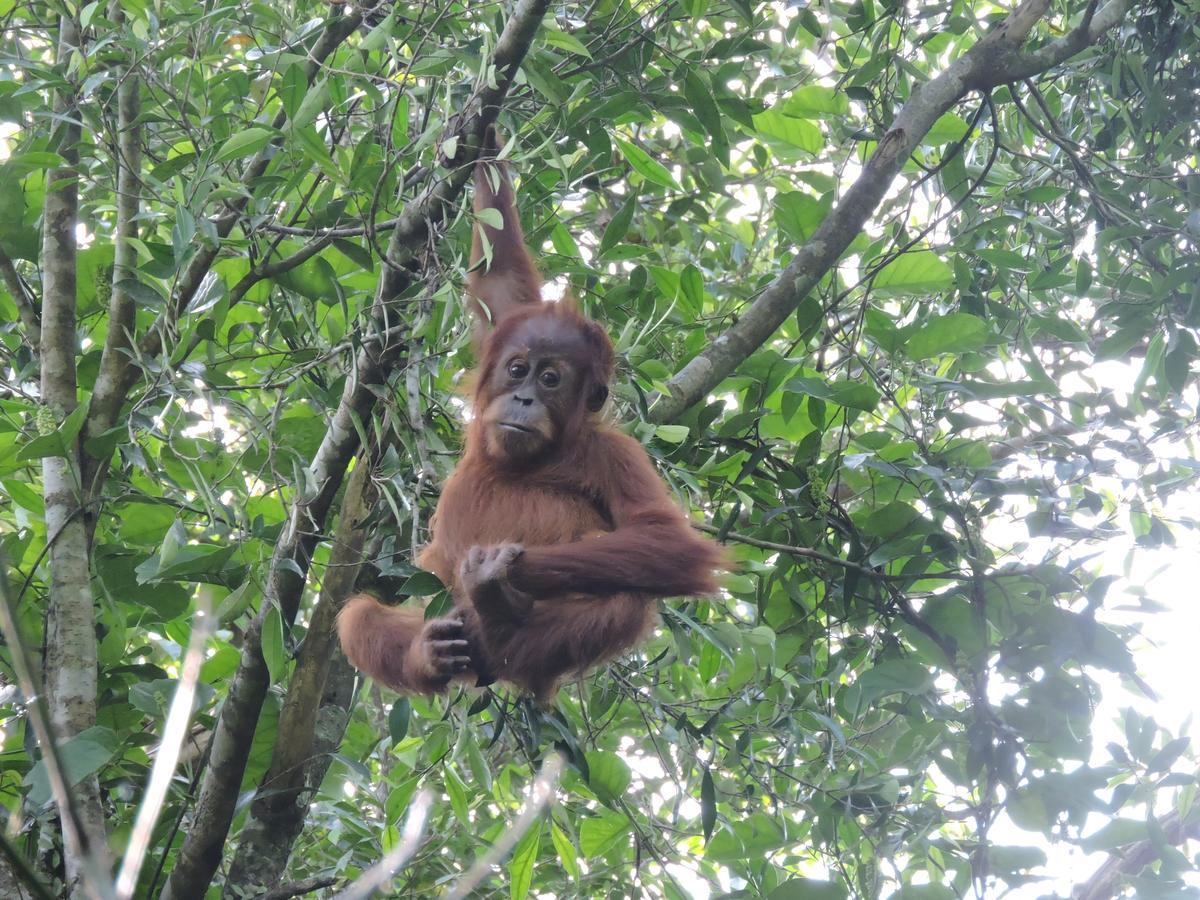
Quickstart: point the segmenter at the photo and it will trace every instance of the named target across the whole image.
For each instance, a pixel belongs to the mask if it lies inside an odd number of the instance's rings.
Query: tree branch
[[[114,259],[106,336],[87,419],[83,431],[84,441],[96,437],[114,426],[127,394],[121,390],[122,372],[131,366],[130,352],[134,339],[136,305],[130,285],[137,280],[136,251],[132,243],[138,236],[137,217],[140,207],[141,183],[141,126],[137,122],[141,104],[139,79],[131,65],[124,73],[117,91],[118,105],[114,167],[116,171],[116,226],[114,238]],[[107,469],[107,459],[100,460],[85,452],[81,455],[82,469],[81,481],[87,498],[95,497],[102,487],[103,474]],[[119,2],[112,2],[110,11],[118,25],[124,22],[124,15]]]
[[[1111,855],[1093,874],[1087,881],[1072,892],[1072,900],[1108,900],[1120,890],[1126,877],[1138,875],[1146,867],[1162,857],[1163,849],[1161,843],[1148,838]],[[1190,822],[1183,822],[1178,812],[1174,811],[1163,817],[1159,823],[1168,845],[1175,846],[1190,840],[1200,839],[1200,818],[1193,817]]]
[[[0,276],[13,299],[17,307],[21,321],[26,333],[26,339],[29,345],[36,349],[40,341],[40,320],[35,296],[16,268],[14,262],[0,246]]]
[[[1047,70],[1085,47],[1122,19],[1128,0],[1114,0],[1096,13],[1085,32],[1079,29],[1037,51],[1019,56],[1018,49],[1048,7],[1048,0],[1025,0],[1004,22],[948,66],[940,75],[916,87],[856,180],[782,273],[740,314],[739,320],[681,368],[667,383],[667,394],[659,397],[650,412],[651,422],[670,422],[709,393],[772,336],[793,310],[832,268],[878,206],[901,168],[937,119],[973,90],[982,90]]]
[[[995,86],[1038,75],[1062,63],[1093,44],[1122,21],[1129,7],[1129,0],[1111,0],[1103,7],[1095,11],[1095,2],[1090,2],[1080,25],[1061,38],[1054,40],[1035,50],[1024,53],[1015,52],[1001,60],[1002,65],[992,72],[984,71],[980,73],[983,78],[982,86]]]
[[[289,883],[270,890],[260,896],[259,900],[287,900],[334,885],[338,879],[333,877],[314,877],[302,881]]]

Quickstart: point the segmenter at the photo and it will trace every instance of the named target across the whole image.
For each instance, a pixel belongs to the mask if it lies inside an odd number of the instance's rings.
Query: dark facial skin
[[[520,323],[507,337],[497,364],[487,376],[486,393],[490,400],[482,414],[487,451],[490,456],[516,464],[529,464],[554,449],[565,432],[566,424],[587,405],[592,406],[598,393],[601,404],[607,389],[592,384],[587,372],[579,362],[588,358],[588,349],[582,336],[571,323],[554,316],[538,316]]]

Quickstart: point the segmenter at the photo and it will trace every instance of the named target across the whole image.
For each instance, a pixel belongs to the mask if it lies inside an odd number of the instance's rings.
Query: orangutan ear
[[[602,384],[595,384],[588,393],[587,402],[587,408],[592,412],[598,412],[604,405],[608,397],[609,391],[607,386]]]
[[[514,311],[530,304],[541,303],[541,277],[526,247],[515,203],[513,190],[506,164],[496,158],[499,151],[500,141],[494,126],[489,126],[485,134],[480,155],[474,169],[474,204],[475,218],[468,287],[473,299],[472,308],[481,326],[489,327]]]

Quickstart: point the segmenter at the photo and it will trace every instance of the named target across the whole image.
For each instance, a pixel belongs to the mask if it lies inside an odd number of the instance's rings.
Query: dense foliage
[[[108,6],[0,0],[0,534],[22,638],[35,659],[57,666],[48,506],[63,499],[43,481],[43,459],[68,460],[90,565],[98,668],[95,721],[62,749],[72,782],[95,785],[112,848],[124,850],[199,608],[218,616],[201,672],[193,737],[154,829],[138,895],[158,892],[201,830],[197,792],[269,796],[284,752],[299,752],[310,785],[290,826],[242,801],[212,885],[192,874],[171,896],[253,893],[237,848],[256,828],[272,837],[283,882],[343,883],[392,847],[416,790],[434,790],[427,841],[395,882],[404,895],[436,895],[511,825],[540,761],[556,747],[568,761],[555,806],[523,837],[488,889],[496,895],[886,897],[992,896],[1062,870],[1045,860],[1061,843],[1100,853],[1152,846],[1139,895],[1175,895],[1192,862],[1174,846],[1191,827],[1196,772],[1186,744],[1140,709],[1123,712],[1125,740],[1102,747],[1090,737],[1102,683],[1150,697],[1112,604],[1155,606],[1094,556],[1117,541],[1148,549],[1191,539],[1191,523],[1165,512],[1193,484],[1200,302],[1196,0],[1159,0],[1121,8],[1116,25],[1064,61],[964,95],[919,141],[877,208],[865,208],[837,265],[796,298],[766,344],[737,345],[738,367],[685,411],[661,413],[685,363],[728,340],[857,181],[900,109],[1007,15],[982,3],[609,1],[551,6],[500,109],[529,238],[551,282],[607,325],[620,353],[613,414],[641,439],[698,522],[727,543],[740,565],[720,597],[664,604],[662,627],[643,651],[565,689],[549,711],[498,690],[425,701],[359,689],[327,640],[328,611],[356,577],[417,601],[439,587],[410,563],[461,439],[470,334],[461,292],[471,223],[462,187],[478,90],[497,82],[508,4],[432,2],[379,5],[118,0]],[[63,877],[59,819],[19,692],[6,692],[0,778],[11,842],[50,878]],[[77,165],[76,412],[46,401],[39,386],[50,289],[43,217]],[[270,682],[239,768],[202,750],[257,660]],[[1026,47],[1046,47],[1105,10],[1056,0],[1031,28]],[[303,704],[318,710],[305,745],[285,722]],[[78,27],[72,49],[55,49],[69,19]]]

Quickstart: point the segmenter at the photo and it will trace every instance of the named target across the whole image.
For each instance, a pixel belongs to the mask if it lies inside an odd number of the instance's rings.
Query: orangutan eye
[[[539,377],[542,384],[548,388],[554,388],[558,386],[561,380],[559,374],[552,369],[547,369],[541,373]]]
[[[511,362],[508,367],[508,372],[509,376],[515,379],[522,379],[529,373],[529,367],[523,360],[517,359]]]

